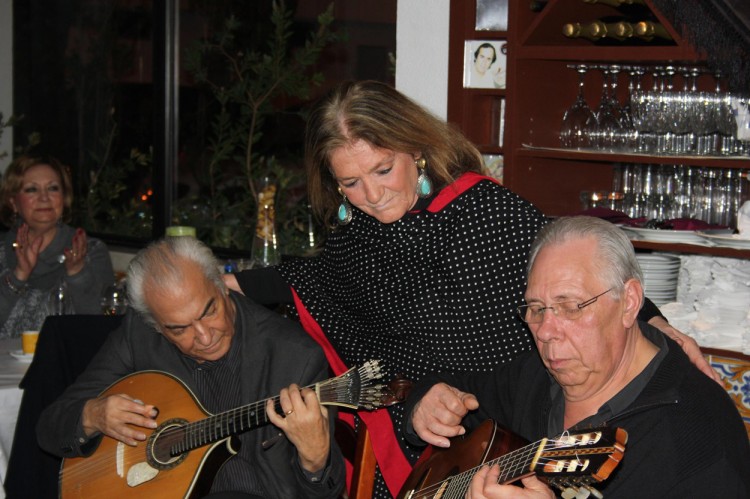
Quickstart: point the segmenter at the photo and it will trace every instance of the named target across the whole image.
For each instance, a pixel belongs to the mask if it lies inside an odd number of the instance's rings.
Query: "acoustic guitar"
[[[603,497],[591,484],[607,479],[624,455],[627,433],[624,429],[607,427],[566,432],[555,438],[545,438],[530,445],[512,432],[504,429],[491,420],[487,420],[467,436],[452,438],[450,447],[445,449],[430,447],[418,461],[410,474],[399,495],[399,499],[434,498],[463,498],[469,487],[471,480],[483,465],[500,464],[500,475],[498,483],[507,484],[532,474],[539,476],[551,486],[562,491],[562,497],[566,499],[581,497]]]
[[[264,400],[214,415],[205,410],[192,392],[178,379],[167,373],[155,371],[143,371],[122,378],[104,391],[101,396],[125,393],[136,399],[158,401],[159,413],[157,417],[158,427],[152,430],[144,429],[149,437],[133,448],[105,435],[95,453],[88,457],[63,459],[60,475],[60,493],[62,498],[149,498],[200,497],[208,493],[216,473],[223,463],[237,452],[239,444],[236,435],[269,423]],[[376,409],[400,401],[393,397],[386,385],[378,383],[383,378],[379,361],[368,361],[360,367],[351,369],[339,376],[310,386],[316,393],[321,404],[352,408]],[[278,396],[273,398],[276,410],[280,410]]]

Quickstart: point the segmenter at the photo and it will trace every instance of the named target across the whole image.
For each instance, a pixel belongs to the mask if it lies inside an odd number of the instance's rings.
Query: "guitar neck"
[[[546,438],[506,454],[489,462],[490,465],[499,464],[501,471],[498,482],[502,484],[511,482],[531,473],[543,450],[545,449],[548,440]]]
[[[441,486],[445,491],[445,497],[459,497],[451,494],[458,493],[462,498],[467,489],[472,478],[485,465],[500,465],[499,484],[506,484],[532,474],[545,477],[551,485],[563,490],[572,484],[587,487],[592,483],[606,479],[622,457],[628,433],[621,429],[606,428],[570,434],[565,434],[553,439],[545,438],[488,461],[477,467],[467,470],[448,479]]]
[[[267,400],[264,400],[226,411],[201,420],[185,424],[179,428],[181,440],[173,445],[172,455],[177,455],[224,439],[255,428],[267,424],[269,421],[265,406]],[[278,406],[278,401],[273,405]]]
[[[171,455],[177,455],[224,439],[270,423],[266,408],[268,400],[272,400],[275,412],[282,413],[278,396],[277,396],[223,412],[198,421],[185,424],[179,428],[179,437],[172,447]],[[315,391],[321,405],[337,405],[356,409],[360,407],[371,409],[383,406],[381,402],[383,385],[372,383],[382,377],[381,369],[377,361],[370,361],[357,368],[352,368],[340,376],[307,386]]]

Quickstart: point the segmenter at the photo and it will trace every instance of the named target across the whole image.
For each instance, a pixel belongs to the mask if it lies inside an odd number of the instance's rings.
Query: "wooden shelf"
[[[750,250],[728,248],[724,247],[712,247],[686,244],[664,243],[632,240],[633,245],[636,249],[647,250],[651,250],[663,252],[669,252],[717,256],[747,259],[750,259]]]
[[[540,11],[531,11],[528,0],[508,0],[508,29],[503,32],[477,32],[474,28],[476,0],[451,0],[450,14],[451,18],[449,50],[448,120],[458,126],[484,153],[504,154],[504,185],[531,202],[549,217],[580,213],[580,191],[611,190],[615,166],[622,163],[645,164],[678,164],[702,167],[750,169],[750,157],[730,157],[660,156],[620,152],[571,150],[559,148],[559,131],[563,115],[575,99],[578,87],[578,75],[569,67],[576,64],[636,64],[652,67],[659,65],[705,65],[705,57],[675,30],[649,0],[642,6],[617,8],[601,4],[589,4],[579,0],[549,0]],[[673,39],[652,44],[636,41],[623,43],[597,44],[584,39],[569,39],[562,34],[562,25],[571,22],[586,22],[613,17],[632,22],[647,20],[661,23]],[[465,40],[482,38],[508,40],[506,90],[463,89],[464,55]],[[750,258],[750,250],[637,241],[634,245],[641,250],[664,251]],[[602,93],[602,71],[592,69],[585,74],[584,97],[592,108],[598,106]],[[494,107],[501,98],[505,100],[503,147],[494,142],[497,133]],[[697,79],[699,90],[712,90],[717,83],[708,72]],[[627,89],[622,76],[616,91],[620,102],[625,102]],[[647,72],[643,83],[646,89],[651,83],[651,73]]]
[[[637,47],[600,47],[588,45],[582,46],[573,46],[569,44],[562,46],[524,46],[515,48],[519,58],[573,61],[627,62],[636,62],[640,63],[670,61],[674,64],[683,63],[688,63],[695,60],[695,54],[690,50],[680,47],[638,47],[645,52],[634,57],[633,50]]]
[[[582,161],[592,161],[614,163],[632,163],[665,164],[669,165],[676,164],[688,164],[696,166],[724,168],[750,168],[750,157],[740,156],[690,156],[668,155],[649,155],[641,153],[613,152],[589,150],[576,150],[560,148],[534,147],[524,145],[515,153],[519,156],[543,158],[555,158]]]

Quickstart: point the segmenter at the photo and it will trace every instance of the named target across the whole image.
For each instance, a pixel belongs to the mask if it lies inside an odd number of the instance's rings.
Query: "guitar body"
[[[493,420],[486,420],[469,434],[451,439],[451,446],[447,448],[430,447],[417,462],[399,494],[399,499],[409,499],[417,490],[420,498],[441,498],[446,491],[447,483],[443,483],[447,478],[461,474],[497,457],[519,448],[527,443],[524,439],[499,427]]]
[[[150,498],[199,497],[206,494],[209,490],[216,472],[227,459],[237,453],[231,436],[207,446],[194,449],[175,458],[151,458],[160,440],[161,432],[178,427],[184,423],[205,419],[208,414],[202,407],[190,390],[179,380],[166,373],[150,371],[133,374],[121,379],[103,392],[102,396],[124,394],[157,406],[159,413],[156,420],[159,425],[155,430],[142,429],[150,437],[133,448],[105,436],[93,455],[83,458],[67,458],[63,460],[60,478],[60,491],[62,499],[72,499],[146,497]]]
[[[270,423],[266,408],[268,401],[274,402],[274,410],[280,410],[278,397],[255,402],[214,415],[208,413],[189,389],[174,376],[159,371],[145,371],[132,374],[118,381],[105,390],[100,396],[124,394],[156,406],[159,412],[156,421],[158,425],[155,430],[141,429],[148,437],[133,448],[104,435],[95,452],[89,457],[63,459],[59,488],[61,499],[84,499],[97,498],[116,499],[132,497],[161,498],[198,498],[208,494],[216,473],[226,460],[237,453],[239,442],[236,435]],[[383,375],[379,360],[371,360],[336,377],[306,387],[314,390],[321,405],[335,405],[353,409],[364,408],[370,410],[391,405],[404,399],[380,382]]]

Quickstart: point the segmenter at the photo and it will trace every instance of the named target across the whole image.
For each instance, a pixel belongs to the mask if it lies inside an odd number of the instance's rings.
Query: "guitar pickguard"
[[[127,485],[131,487],[136,487],[155,478],[160,471],[152,467],[146,462],[138,463],[130,467],[127,474]]]

